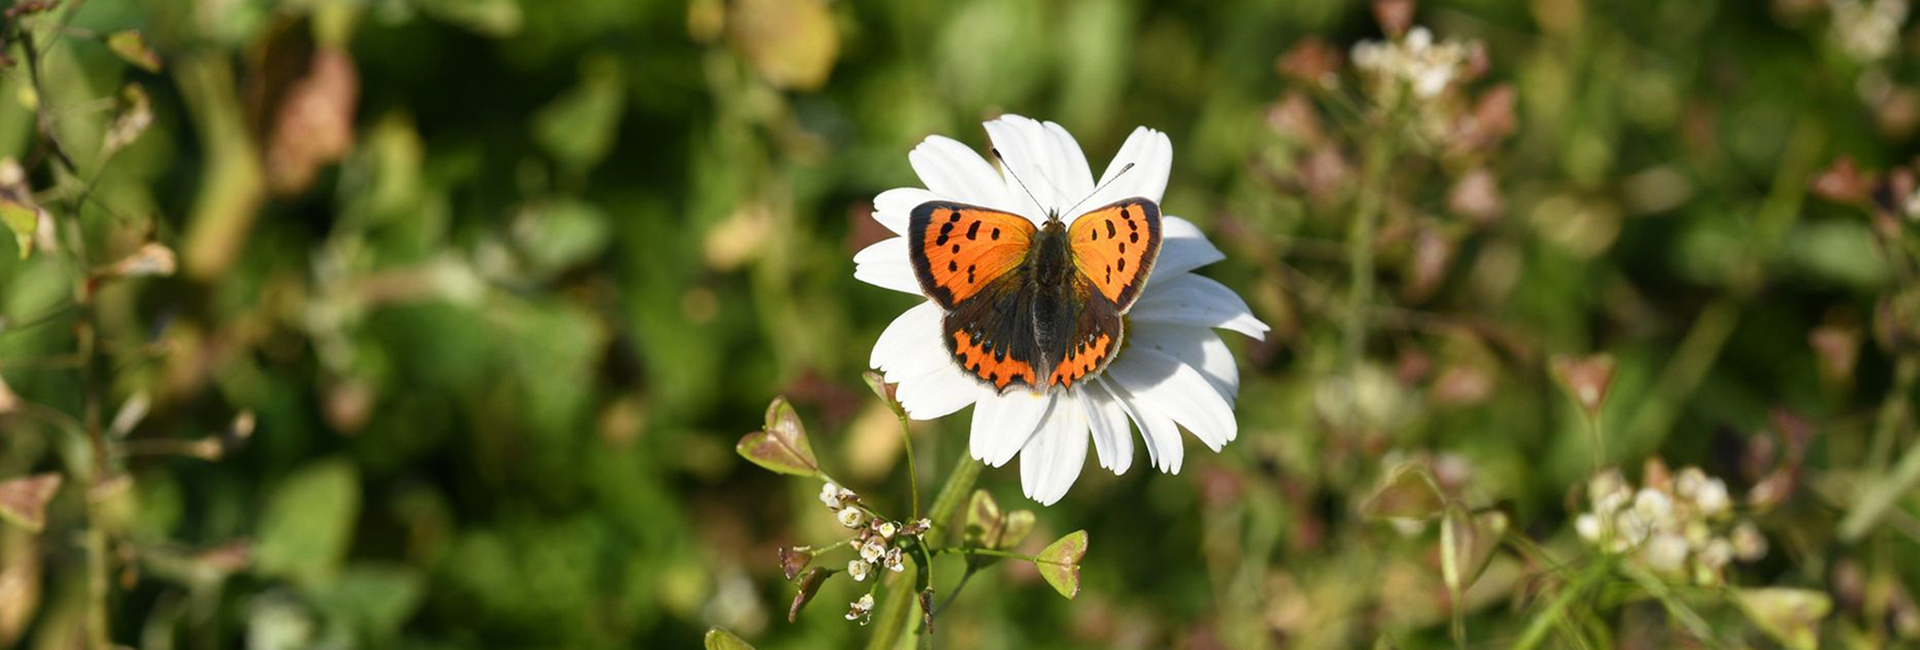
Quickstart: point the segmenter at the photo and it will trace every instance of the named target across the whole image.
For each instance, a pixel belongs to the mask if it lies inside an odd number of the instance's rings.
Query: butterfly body
[[[916,275],[927,295],[944,309],[943,338],[955,362],[970,375],[1000,391],[1023,389],[1037,392],[1066,387],[1102,371],[1118,351],[1124,335],[1122,317],[1145,282],[1160,244],[1160,213],[1154,202],[1136,197],[1094,209],[1066,224],[1055,214],[1038,227],[1022,216],[981,207],[942,201],[925,202],[912,211],[909,224],[909,251]]]

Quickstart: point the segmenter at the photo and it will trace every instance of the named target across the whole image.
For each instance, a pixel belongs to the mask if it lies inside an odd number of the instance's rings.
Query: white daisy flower
[[[935,419],[974,405],[970,442],[971,456],[998,468],[1019,455],[1024,494],[1045,506],[1061,499],[1081,473],[1090,436],[1098,463],[1119,475],[1130,467],[1133,455],[1132,428],[1138,427],[1154,467],[1176,474],[1183,464],[1182,426],[1216,453],[1238,434],[1234,407],[1239,381],[1235,360],[1215,329],[1227,329],[1260,339],[1269,329],[1230,288],[1191,271],[1225,257],[1192,222],[1173,216],[1162,216],[1162,245],[1139,298],[1126,314],[1123,346],[1103,373],[1042,393],[1014,388],[1004,394],[963,372],[943,343],[941,306],[930,300],[897,317],[875,343],[869,364],[898,386],[896,396],[914,419]],[[1034,194],[1031,198],[1011,175],[1004,175],[972,149],[948,137],[931,136],[909,154],[909,162],[927,188],[894,188],[875,197],[874,219],[897,234],[906,235],[912,209],[930,200],[953,201],[1006,211],[1044,225],[1050,211],[1069,221],[1087,209],[1134,196],[1160,202],[1171,170],[1172,146],[1165,134],[1141,126],[1131,134],[1097,183],[1074,137],[1059,125],[1009,114],[984,125],[1001,158]],[[885,288],[923,296],[909,257],[906,236],[880,241],[855,255],[855,278]]]

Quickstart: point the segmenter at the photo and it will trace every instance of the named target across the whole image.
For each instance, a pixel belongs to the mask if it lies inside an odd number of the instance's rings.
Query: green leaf
[[[426,577],[419,568],[396,564],[354,564],[343,570],[338,578],[315,593],[315,599],[330,615],[354,622],[354,628],[378,639],[390,642],[395,640],[403,623],[418,609],[426,593]]]
[[[425,13],[439,20],[463,27],[479,34],[498,38],[515,35],[520,31],[525,21],[521,5],[515,0],[422,0],[415,5]]]
[[[1818,646],[1819,624],[1831,611],[1832,601],[1829,595],[1818,591],[1788,588],[1736,589],[1736,599],[1752,621],[1762,630],[1786,647],[1796,650],[1812,649]]]
[[[0,223],[13,233],[20,252],[20,258],[24,260],[30,256],[34,243],[34,237],[43,213],[33,200],[31,190],[27,185],[25,170],[14,158],[0,158]]]
[[[1361,514],[1368,519],[1428,519],[1439,515],[1445,510],[1446,503],[1430,471],[1425,465],[1415,462],[1411,462],[1400,465],[1392,472],[1387,480],[1370,495],[1361,505]]]
[[[991,495],[986,490],[975,490],[968,505],[964,539],[967,546],[987,549],[1004,550],[1014,547],[1030,533],[1036,522],[1035,514],[1031,510],[1002,511]],[[969,561],[984,565],[996,558],[976,556]]]
[[[779,473],[813,477],[820,476],[819,465],[798,416],[784,397],[778,397],[770,404],[766,417],[766,429],[745,435],[735,449],[742,457],[762,467]]]
[[[45,521],[44,512],[46,504],[58,490],[63,481],[63,477],[53,472],[0,481],[0,518],[32,532],[38,532],[43,529]]]
[[[753,646],[727,630],[716,626],[709,629],[704,638],[704,650],[753,650]]]
[[[557,199],[531,204],[517,213],[512,226],[513,243],[523,254],[531,270],[545,277],[591,261],[606,249],[611,228],[606,213],[595,204],[573,199]]]
[[[623,72],[618,60],[610,55],[600,54],[586,58],[581,65],[581,79],[577,85],[539,110],[533,117],[532,128],[536,141],[558,160],[578,171],[590,169],[605,158],[616,141],[619,122],[625,106],[626,91]]]
[[[886,383],[882,374],[871,370],[863,373],[862,377],[870,389],[876,396],[880,397],[890,410],[895,414],[896,418],[905,418],[906,414],[902,405],[895,396],[895,385]]]
[[[155,53],[139,30],[125,30],[109,34],[106,38],[106,45],[114,53],[126,62],[151,73],[156,73],[161,70],[162,64],[160,57]]]
[[[983,489],[974,491],[967,506],[963,540],[967,546],[986,547],[989,536],[997,536],[1003,516],[995,500],[988,491]]]
[[[288,477],[272,494],[257,533],[258,542],[256,566],[262,574],[312,583],[324,581],[335,574],[350,545],[360,509],[360,489],[357,471],[350,462],[334,459],[311,464]]]
[[[1044,579],[1062,595],[1069,599],[1075,598],[1079,590],[1079,563],[1086,553],[1088,540],[1086,531],[1080,530],[1063,537],[1046,547],[1037,558],[1036,566]]]

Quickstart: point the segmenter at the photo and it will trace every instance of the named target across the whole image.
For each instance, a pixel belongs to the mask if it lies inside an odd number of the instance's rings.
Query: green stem
[[[936,548],[931,551],[935,555],[943,555],[956,553],[974,556],[982,556],[1022,560],[1035,563],[1044,561],[1036,556],[991,549],[953,546],[949,547]]]
[[[927,537],[930,545],[940,542],[948,529],[949,521],[958,510],[963,500],[971,490],[981,471],[982,464],[963,453],[959,457],[941,490],[936,494],[928,516],[933,526]]]
[[[1600,423],[1601,415],[1597,412],[1586,413],[1586,420],[1593,460],[1593,469],[1596,474],[1606,465],[1604,440]]]
[[[876,615],[876,628],[866,647],[870,650],[894,650],[910,628],[915,612],[917,591],[912,580],[889,580],[880,586],[886,593]],[[928,515],[934,526],[924,537],[928,545],[939,543],[948,529],[949,521],[957,511],[965,495],[970,492],[981,470],[981,464],[962,453],[935,498]],[[930,572],[932,567],[920,567]]]
[[[1605,576],[1608,568],[1607,563],[1598,563],[1563,587],[1559,595],[1542,612],[1529,622],[1521,637],[1512,647],[1516,650],[1529,650],[1537,646],[1544,638],[1550,628],[1563,617],[1565,610],[1595,582]]]
[[[1725,646],[1714,636],[1711,626],[1697,613],[1678,598],[1665,582],[1645,570],[1625,562],[1622,566],[1623,572],[1643,589],[1660,601],[1667,611],[1687,629],[1689,633],[1710,647],[1719,648]]]
[[[1908,396],[1920,374],[1920,357],[1910,353],[1901,354],[1896,363],[1894,386],[1883,403],[1877,416],[1868,459],[1871,467],[1884,472],[1890,462],[1898,430],[1905,420],[1910,408]]]
[[[1368,307],[1371,303],[1374,286],[1373,242],[1387,172],[1392,155],[1391,129],[1377,124],[1366,146],[1366,163],[1364,180],[1357,197],[1354,215],[1349,227],[1347,243],[1351,280],[1349,291],[1345,328],[1344,365],[1351,381],[1365,349]]]
[[[1634,457],[1635,450],[1655,447],[1665,437],[1680,414],[1682,407],[1704,379],[1732,334],[1740,317],[1741,303],[1734,298],[1720,298],[1708,305],[1697,318],[1662,372],[1655,387],[1624,431],[1626,444],[1633,447],[1626,452],[1624,457]]]
[[[1899,500],[1920,486],[1920,443],[1909,448],[1889,475],[1860,492],[1856,504],[1841,521],[1839,528],[1841,540],[1850,543],[1857,541],[1876,529],[1881,520],[1894,509]]]
[[[904,411],[896,408],[895,412],[901,427],[902,439],[909,474],[911,502],[912,521],[917,521],[920,517],[920,501],[918,489],[917,470],[915,463],[909,420]]]

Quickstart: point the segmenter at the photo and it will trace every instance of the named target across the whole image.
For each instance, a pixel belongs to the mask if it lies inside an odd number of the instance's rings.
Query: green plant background
[[[68,478],[40,534],[0,527],[0,573],[35,588],[0,592],[0,646],[84,648],[88,530],[110,539],[109,636],[130,647],[692,647],[715,624],[766,648],[840,648],[865,642],[870,631],[841,619],[855,588],[838,579],[791,625],[775,548],[838,538],[815,483],[761,472],[732,451],[777,394],[797,404],[823,462],[869,499],[906,511],[899,431],[860,379],[873,340],[914,299],[853,280],[851,255],[884,234],[867,216],[874,193],[917,183],[905,153],[931,133],[985,148],[980,122],[1007,111],[1062,122],[1100,167],[1136,124],[1167,131],[1176,150],[1165,210],[1196,222],[1228,256],[1203,272],[1235,288],[1274,330],[1264,343],[1228,334],[1242,368],[1238,440],[1217,456],[1190,441],[1183,473],[1086,471],[1060,505],[1040,510],[1027,553],[1074,529],[1090,532],[1080,598],[1067,602],[1016,561],[978,575],[938,625],[941,647],[1443,647],[1451,643],[1431,528],[1411,533],[1359,518],[1356,505],[1398,458],[1459,469],[1461,498],[1508,513],[1516,531],[1576,563],[1584,554],[1569,525],[1593,462],[1581,414],[1551,381],[1551,355],[1611,353],[1618,369],[1602,418],[1607,458],[1635,475],[1646,457],[1703,466],[1745,495],[1752,441],[1776,435],[1775,409],[1791,410],[1818,432],[1791,496],[1756,517],[1773,549],[1728,582],[1826,590],[1838,600],[1819,630],[1826,645],[1914,642],[1913,487],[1880,481],[1913,444],[1908,315],[1885,306],[1910,296],[1911,222],[1880,234],[1865,211],[1808,193],[1813,177],[1843,155],[1874,171],[1905,163],[1915,121],[1873,87],[1912,93],[1914,37],[1873,66],[1848,58],[1819,2],[1495,0],[1420,3],[1415,22],[1485,46],[1488,69],[1470,87],[1512,86],[1517,132],[1464,161],[1405,145],[1388,171],[1364,363],[1342,358],[1355,177],[1310,201],[1295,180],[1308,147],[1270,119],[1289,94],[1316,97],[1331,144],[1356,169],[1370,125],[1354,113],[1351,71],[1331,96],[1280,73],[1275,61],[1309,37],[1340,51],[1382,32],[1366,4],[1330,1],[498,0],[74,0],[38,20],[43,78],[34,98],[17,41],[0,76],[0,154],[28,163],[28,180],[60,223],[79,223],[89,259],[58,250],[0,257],[0,376],[22,400],[83,419],[93,395],[105,420],[137,394],[153,406],[125,437],[103,489]],[[284,192],[262,180],[272,151],[298,158],[322,126],[275,135],[276,102],[322,50],[351,64],[350,147]],[[1465,626],[1474,645],[1505,645],[1540,615],[1544,571],[1503,552],[1474,589]],[[1620,587],[1580,605],[1552,643],[1661,648],[1686,636],[1657,604]],[[0,416],[0,478],[86,466],[86,438],[19,413]],[[150,240],[179,252],[179,274],[104,282],[84,315],[72,309],[75,274],[125,256]],[[966,412],[915,428],[923,493],[965,449]],[[151,95],[153,126],[108,163],[99,144],[126,82]],[[1448,211],[1447,188],[1466,168],[1490,171],[1505,202],[1499,217],[1476,223]],[[1687,596],[1727,644],[1770,644],[1721,590]],[[1897,498],[1890,522],[1857,541],[1837,538],[1837,521],[1875,485]],[[117,59],[97,35],[139,28],[164,64],[150,73]],[[258,424],[211,460],[168,453],[155,441],[219,440],[242,412]],[[1415,289],[1414,233],[1437,233],[1450,252],[1429,289]],[[1859,359],[1827,378],[1811,333],[1837,332]],[[1029,508],[1012,467],[984,471],[979,483],[1009,508]],[[97,328],[100,358],[73,363],[81,317]],[[80,175],[58,172],[45,149],[48,134],[74,153]]]

